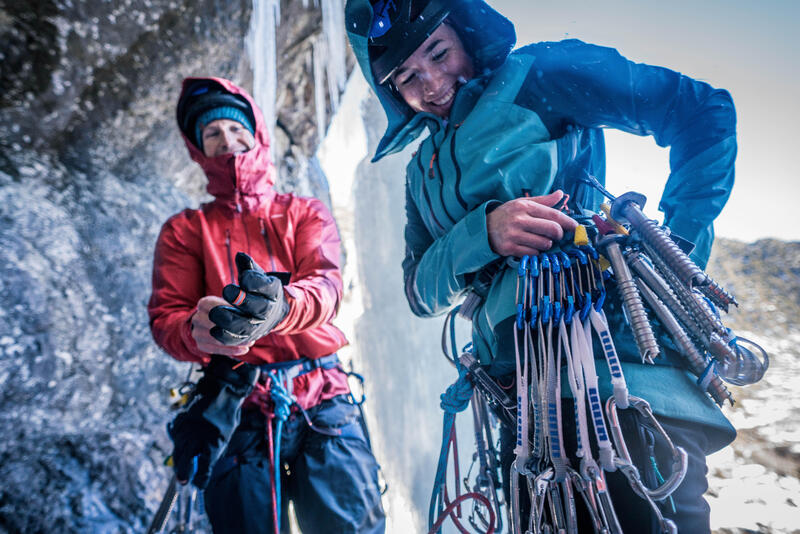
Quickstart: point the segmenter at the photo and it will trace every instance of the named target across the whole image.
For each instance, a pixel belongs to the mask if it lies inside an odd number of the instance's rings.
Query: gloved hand
[[[215,325],[210,332],[213,337],[225,345],[248,345],[267,334],[285,317],[289,310],[289,306],[285,299],[282,281],[276,276],[265,272],[247,254],[239,252],[236,257],[239,285],[227,285],[223,290],[223,298],[233,306],[217,306],[209,312],[209,318]]]
[[[190,481],[201,490],[206,487],[214,465],[224,451],[230,438],[240,421],[242,402],[252,391],[259,374],[258,367],[248,364],[242,364],[225,356],[214,354],[209,365],[203,370],[204,376],[198,381],[191,400],[168,426],[167,430],[174,444],[172,455],[177,478],[183,485]]]
[[[209,354],[219,354],[236,358],[247,353],[254,342],[242,345],[232,346],[225,345],[211,335],[210,330],[216,326],[209,318],[209,314],[212,309],[220,305],[227,306],[228,304],[222,297],[216,296],[205,296],[198,301],[197,308],[191,319],[191,334],[199,350]]]

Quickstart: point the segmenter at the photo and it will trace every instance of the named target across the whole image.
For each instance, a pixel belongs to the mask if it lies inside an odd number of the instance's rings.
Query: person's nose
[[[430,73],[422,73],[420,76],[423,86],[423,91],[426,98],[431,97],[436,95],[440,84],[438,78]]]
[[[227,130],[223,130],[222,135],[222,141],[225,148],[230,148],[235,143],[236,139],[236,134],[233,132]]]

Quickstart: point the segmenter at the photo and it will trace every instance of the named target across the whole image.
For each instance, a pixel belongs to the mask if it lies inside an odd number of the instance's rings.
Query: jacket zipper
[[[226,237],[225,242],[227,253],[228,264],[230,273],[231,280],[230,284],[236,284],[236,281],[234,273],[234,265],[231,248],[230,230],[228,229],[226,232]]]
[[[440,193],[439,200],[445,215],[451,222],[454,226],[456,220],[450,213],[446,206],[444,195],[444,176],[441,169],[438,156],[441,145],[438,148],[432,135],[431,139],[433,147],[433,153],[429,165],[429,178],[435,178],[434,167],[434,163],[438,172],[440,180]]]
[[[262,236],[266,245],[271,264],[271,270],[276,273],[277,270],[273,252],[269,238],[266,232],[265,224],[263,219],[259,218],[260,227]]]
[[[454,126],[454,130],[451,138],[450,149],[450,154],[456,173],[456,178],[454,190],[458,201],[465,211],[469,211],[468,205],[462,196],[460,191],[461,181],[461,171],[459,163],[457,162],[455,150],[456,146],[456,135],[459,124]]]

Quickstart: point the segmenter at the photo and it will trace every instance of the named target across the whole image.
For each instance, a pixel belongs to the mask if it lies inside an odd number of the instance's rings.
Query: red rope
[[[488,509],[490,517],[489,522],[489,527],[485,534],[494,534],[495,525],[495,513],[489,500],[483,495],[476,492],[460,493],[460,471],[458,459],[456,428],[455,421],[451,428],[449,443],[453,458],[456,498],[449,503],[446,480],[443,485],[442,492],[442,500],[445,506],[436,522],[428,534],[435,534],[441,527],[445,520],[449,517],[453,520],[453,524],[461,534],[472,534],[469,530],[462,525],[460,520],[462,515],[461,503],[468,499],[476,499]]]
[[[431,529],[428,534],[435,534],[442,526],[448,516],[452,517],[455,525],[463,534],[470,534],[460,523],[453,512],[454,509],[459,506],[461,502],[470,499],[477,500],[487,508],[489,512],[489,527],[485,534],[494,534],[495,528],[495,513],[488,498],[481,494],[476,492],[471,492],[460,495],[452,502],[447,505]]]

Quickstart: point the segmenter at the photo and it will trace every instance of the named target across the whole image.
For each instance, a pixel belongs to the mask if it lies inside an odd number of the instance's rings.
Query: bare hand
[[[254,343],[252,342],[246,345],[229,346],[222,343],[210,335],[210,329],[216,325],[208,317],[209,312],[215,307],[220,305],[229,306],[230,304],[221,297],[213,296],[207,296],[202,298],[198,301],[197,310],[191,319],[192,327],[192,336],[197,344],[199,350],[211,354],[219,354],[232,357],[239,356],[247,353]]]
[[[567,215],[551,207],[560,203],[564,196],[562,191],[558,190],[548,195],[536,197],[519,198],[504,203],[487,215],[487,227],[489,243],[493,251],[502,256],[521,257],[525,255],[536,255],[550,249],[555,241],[561,240],[565,231],[573,231],[577,226],[576,221]]]

